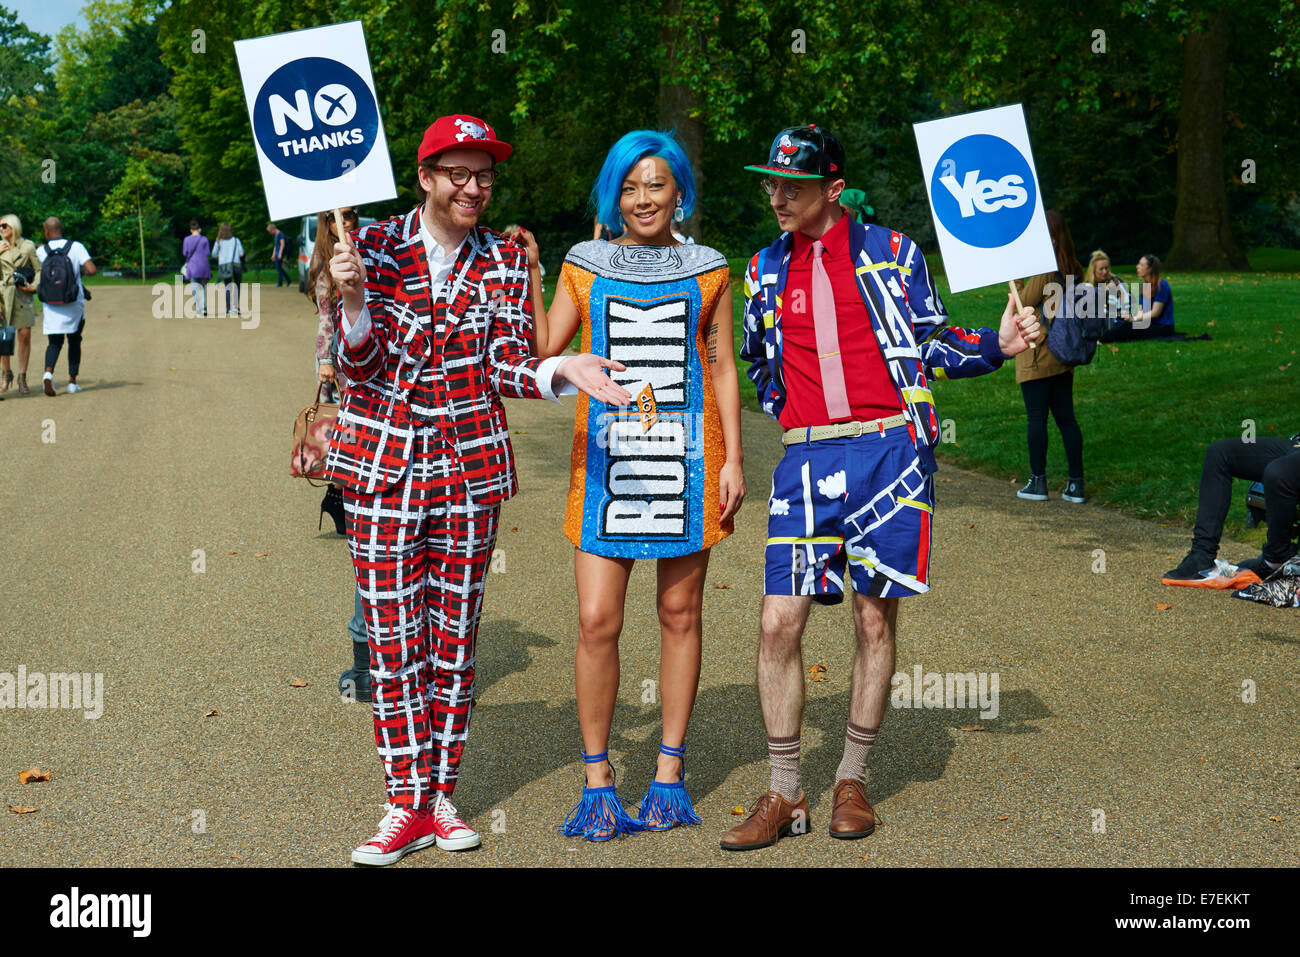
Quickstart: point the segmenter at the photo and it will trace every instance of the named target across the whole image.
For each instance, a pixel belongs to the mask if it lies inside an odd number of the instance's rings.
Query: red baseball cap
[[[497,139],[494,129],[481,119],[463,114],[439,117],[425,132],[417,154],[417,163],[444,151],[456,149],[474,149],[488,152],[497,163],[506,159],[514,152],[512,146]]]

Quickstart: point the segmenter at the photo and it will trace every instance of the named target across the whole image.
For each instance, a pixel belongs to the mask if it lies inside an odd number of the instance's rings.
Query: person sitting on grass
[[[1121,316],[1128,313],[1130,306],[1130,300],[1127,288],[1121,279],[1111,271],[1110,258],[1104,250],[1097,249],[1092,251],[1082,282],[1095,288],[1099,306],[1105,309],[1099,313],[1114,323],[1121,321]]]
[[[1160,260],[1153,254],[1148,254],[1140,259],[1137,266],[1137,275],[1142,282],[1136,311],[1130,316],[1121,314],[1122,323],[1111,329],[1101,340],[1107,342],[1170,337],[1175,335],[1173,301],[1169,281],[1161,276]]]
[[[1267,538],[1261,556],[1238,563],[1238,567],[1266,578],[1298,552],[1292,537],[1292,529],[1297,519],[1297,505],[1300,500],[1300,432],[1286,440],[1264,437],[1226,439],[1211,443],[1205,455],[1191,550],[1178,566],[1164,575],[1165,582],[1193,581],[1213,570],[1226,515],[1229,510],[1233,478],[1264,482]]]

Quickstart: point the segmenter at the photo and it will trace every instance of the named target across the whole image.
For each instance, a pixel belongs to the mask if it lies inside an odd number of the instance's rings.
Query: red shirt
[[[849,248],[849,218],[846,214],[820,238],[824,245],[822,259],[833,289],[839,344],[850,413],[848,418],[833,420],[828,416],[822,384],[812,309],[812,282],[813,240],[798,231],[793,234],[793,248],[785,286],[781,294],[782,367],[787,399],[778,421],[787,429],[830,424],[834,421],[866,421],[899,414],[902,410],[898,392],[890,377],[859,290]]]

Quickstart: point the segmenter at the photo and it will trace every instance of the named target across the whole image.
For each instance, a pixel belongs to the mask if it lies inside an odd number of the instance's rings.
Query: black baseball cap
[[[840,178],[844,176],[845,164],[845,150],[838,138],[813,124],[788,128],[779,133],[772,143],[767,164],[746,166],[746,170],[793,178],[811,179],[818,178]]]

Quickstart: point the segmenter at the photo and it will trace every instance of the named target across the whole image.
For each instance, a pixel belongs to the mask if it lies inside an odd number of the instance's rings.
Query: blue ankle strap
[[[585,763],[598,763],[608,759],[608,749],[596,755],[589,755],[584,752],[580,752]]]
[[[661,741],[660,752],[661,753],[669,756],[680,757],[684,756],[685,748],[685,744],[679,747],[672,747],[668,746]]]

